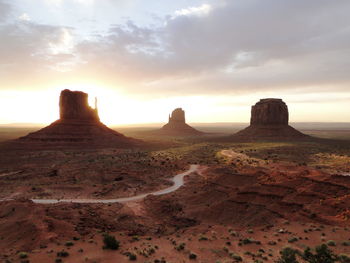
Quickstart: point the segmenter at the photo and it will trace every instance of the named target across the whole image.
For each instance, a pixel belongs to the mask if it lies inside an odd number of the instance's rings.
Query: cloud
[[[304,86],[317,87],[338,84],[339,90],[350,82],[348,71],[350,58],[350,19],[347,13],[350,7],[350,2],[346,0],[333,1],[321,0],[300,1],[252,0],[226,1],[224,5],[191,7],[178,11],[176,16],[170,16],[164,19],[164,25],[154,28],[137,26],[130,21],[125,25],[117,25],[111,28],[109,34],[100,37],[96,40],[82,43],[77,48],[79,55],[86,59],[85,70],[119,83],[134,83],[140,91],[146,88],[150,91],[159,92],[160,86],[164,93],[171,92],[174,88],[186,93],[217,92],[250,92],[260,88],[273,89],[298,89]],[[193,15],[208,9],[205,16]],[[172,83],[169,88],[168,83]]]
[[[0,33],[1,37],[0,46],[0,55],[1,59],[0,64],[1,72],[0,70],[1,88],[16,87],[26,87],[26,88],[49,83],[51,78],[59,77],[58,66],[63,63],[67,63],[73,59],[71,54],[66,54],[66,56],[62,56],[65,52],[69,53],[69,40],[67,36],[73,30],[68,28],[35,23],[27,20],[13,18],[12,20],[0,25]]]
[[[95,0],[67,0],[69,1],[65,0],[44,0],[49,4],[51,4],[57,6],[61,5],[68,2],[71,2],[84,5],[91,5],[95,3]]]
[[[161,94],[240,94],[268,90],[278,92],[282,90],[297,91],[301,89],[343,91],[350,83],[350,32],[348,11],[350,7],[350,2],[346,0],[331,1],[327,0],[238,0],[234,1],[224,0],[206,4],[184,7],[162,18],[162,22],[151,26],[139,25],[130,20],[124,24],[112,25],[107,33],[97,33],[86,39],[76,39],[75,34],[80,28],[73,29],[68,27],[37,24],[31,21],[20,21],[0,25],[0,34],[4,40],[0,45],[2,79],[17,81],[16,74],[22,73],[29,78],[33,73],[38,72],[38,81],[44,83],[48,78],[59,79],[81,78],[95,80],[101,80],[111,86],[124,87],[131,93],[153,96]],[[0,5],[6,3],[0,0]]]
[[[49,42],[49,48],[53,55],[61,54],[64,54],[71,53],[74,46],[73,42],[73,38],[72,34],[69,29],[65,28],[61,28],[60,37],[58,42],[57,40],[54,42]]]
[[[0,0],[0,23],[6,20],[10,14],[11,12],[11,7],[9,3],[5,0]]]
[[[26,13],[24,13],[18,17],[19,20],[26,21],[30,21],[31,20],[30,16]]]
[[[191,16],[193,15],[198,16],[207,15],[211,10],[211,6],[208,4],[203,4],[203,5],[196,7],[191,7],[185,8],[175,11],[175,17],[178,16]]]

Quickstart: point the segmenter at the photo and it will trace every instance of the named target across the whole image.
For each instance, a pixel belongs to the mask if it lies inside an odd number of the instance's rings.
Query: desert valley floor
[[[275,262],[280,256],[280,250],[286,246],[301,250],[325,243],[337,254],[350,254],[350,142],[325,139],[295,142],[236,142],[214,141],[207,138],[168,138],[158,141],[154,138],[142,138],[153,142],[146,147],[135,149],[117,149],[113,148],[91,149],[23,150],[2,148],[0,160],[0,258],[1,262],[127,262]],[[171,187],[173,176],[185,173],[183,185],[177,189],[164,194],[150,194]],[[104,238],[113,235],[119,243],[118,250],[104,249]],[[137,196],[144,193],[146,197],[126,202],[116,202],[112,199]]]

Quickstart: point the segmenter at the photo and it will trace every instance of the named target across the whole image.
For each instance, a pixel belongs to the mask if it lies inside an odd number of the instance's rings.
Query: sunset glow
[[[179,107],[186,109],[188,122],[248,122],[252,105],[261,98],[278,97],[286,101],[291,110],[291,122],[349,122],[350,118],[348,111],[350,102],[349,45],[349,2],[341,0],[336,3],[325,1],[295,2],[289,1],[277,6],[272,0],[263,3],[256,0],[248,1],[205,0],[184,1],[150,1],[146,3],[139,1],[74,1],[62,0],[14,1],[0,0],[0,32],[1,36],[0,53],[0,124],[13,123],[49,123],[58,118],[58,94],[64,89],[80,90],[89,93],[90,99],[98,97],[101,120],[110,125],[145,123],[163,123],[172,109]]]
[[[59,94],[62,89],[80,90],[89,93],[89,105],[94,108],[94,98],[97,97],[98,101],[98,108],[101,121],[109,125],[143,124],[150,123],[163,123],[167,121],[168,115],[174,108],[181,107],[186,109],[188,122],[248,122],[250,117],[250,107],[263,96],[274,97],[274,93],[259,93],[248,96],[238,96],[232,97],[218,96],[214,97],[208,96],[191,96],[159,98],[144,100],[108,87],[94,86],[86,84],[79,84],[75,85],[66,85],[44,90],[22,91],[12,91],[10,90],[0,91],[1,102],[0,105],[0,112],[8,113],[2,117],[1,123],[27,123],[48,124],[59,118]],[[301,96],[297,95],[287,94],[284,98],[288,103],[291,113],[291,122],[306,122],[311,119],[316,122],[321,122],[327,120],[335,122],[341,122],[348,119],[342,113],[348,109],[348,103],[346,99],[342,100],[342,96],[346,97],[346,93],[337,96],[326,94],[312,94],[314,101],[305,98],[305,101],[299,101]],[[315,116],[314,112],[305,109],[317,109],[319,114]],[[322,101],[322,107],[317,107],[317,100]],[[334,108],[334,101],[338,100],[337,106]]]
[[[0,261],[28,263],[66,262],[83,263],[150,262],[195,263],[261,262],[288,263],[350,263],[350,0],[0,0]]]

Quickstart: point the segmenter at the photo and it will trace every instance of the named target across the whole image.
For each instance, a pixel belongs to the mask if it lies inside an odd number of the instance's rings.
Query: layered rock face
[[[170,117],[169,115],[169,123],[174,123],[178,122],[181,123],[185,123],[185,112],[182,108],[179,108],[175,109],[172,113]]]
[[[60,120],[80,120],[95,121],[99,121],[99,118],[97,108],[97,100],[96,98],[95,109],[92,109],[88,104],[88,94],[80,91],[71,91],[66,89],[61,92],[60,97],[59,105],[60,109]]]
[[[41,146],[69,147],[73,146],[86,147],[128,147],[140,144],[141,141],[131,138],[129,138],[109,128],[100,122],[96,102],[95,103],[95,110],[88,105],[88,94],[78,91],[63,90],[60,95],[59,105],[60,109],[60,119],[48,126],[36,132],[28,134],[28,135],[17,140],[17,142],[35,142],[41,144]]]
[[[202,135],[203,133],[186,124],[185,115],[185,111],[180,108],[176,108],[171,114],[169,117],[169,122],[165,125],[159,130],[152,132],[160,135],[171,136],[187,136]]]
[[[307,138],[310,137],[298,131],[292,127],[288,125],[289,119],[289,115],[288,108],[285,102],[280,99],[269,98],[267,99],[262,99],[253,106],[252,105],[251,114],[250,126],[243,130],[237,133],[232,137],[243,139],[253,140],[258,139],[278,140],[289,139],[294,139]]]
[[[253,125],[288,125],[289,119],[288,106],[280,99],[262,99],[252,107],[251,114],[251,119],[250,124]]]

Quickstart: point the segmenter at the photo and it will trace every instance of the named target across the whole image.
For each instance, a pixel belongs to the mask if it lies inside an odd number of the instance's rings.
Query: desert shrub
[[[345,254],[339,254],[337,257],[339,262],[342,263],[350,263],[350,256]]]
[[[199,241],[206,241],[209,239],[205,236],[200,236],[199,239]]]
[[[190,261],[191,260],[195,260],[197,257],[197,255],[193,253],[190,253],[189,256]]]
[[[233,253],[230,253],[230,257],[236,261],[242,261],[242,257],[237,254]]]
[[[129,253],[128,258],[129,256],[129,260],[134,261],[136,261],[137,257],[134,253]]]
[[[344,263],[350,263],[350,256],[345,254],[340,254],[339,256],[338,254],[338,258],[337,256],[339,262]]]
[[[253,243],[253,241],[251,240],[252,239],[247,238],[242,240],[242,244],[246,244],[244,245],[249,244]]]
[[[185,243],[180,243],[176,248],[176,250],[180,251],[185,249]]]
[[[237,232],[232,230],[231,228],[229,231],[229,232],[231,236],[233,236],[237,237],[238,235],[238,233]]]
[[[293,243],[298,241],[298,238],[297,237],[293,237],[289,239],[288,240],[289,243]]]
[[[134,261],[137,260],[137,256],[133,253],[128,251],[122,254],[126,256],[127,256],[130,261]]]
[[[25,252],[21,252],[17,255],[19,255],[19,258],[23,259],[28,257],[28,254]]]
[[[75,244],[71,241],[67,241],[65,244],[65,246],[69,246],[67,247],[72,246]]]
[[[336,242],[332,240],[328,240],[330,241],[327,241],[327,245],[330,246],[336,246]]]
[[[132,237],[133,242],[134,241],[139,241],[140,240],[139,236],[135,235]]]
[[[293,249],[289,247],[286,247],[280,251],[281,256],[277,261],[277,263],[298,263],[296,255],[297,255],[297,250]]]
[[[312,252],[310,248],[305,249],[304,253],[303,254],[303,259],[310,263],[332,263],[336,262],[337,258],[333,253],[328,247],[326,244],[322,244],[322,245],[316,247],[315,249],[315,253]]]
[[[151,249],[150,247],[148,251],[149,255],[156,253],[155,252],[155,248],[151,247]]]
[[[104,234],[103,243],[104,241],[104,247],[102,248],[107,249],[116,250],[118,249],[120,244],[118,240],[113,236],[106,234]]]
[[[64,251],[57,252],[57,257],[68,257],[69,255],[69,253],[68,252],[63,250]]]
[[[261,243],[261,241],[255,240],[250,238],[246,238],[242,240],[240,240],[239,245],[255,244],[260,245]]]

